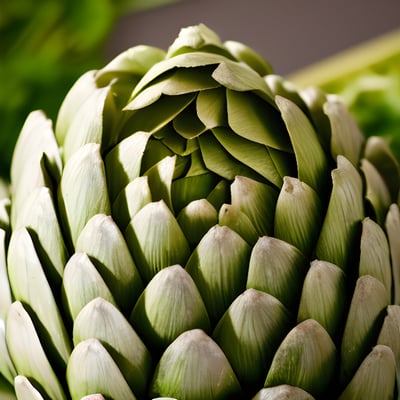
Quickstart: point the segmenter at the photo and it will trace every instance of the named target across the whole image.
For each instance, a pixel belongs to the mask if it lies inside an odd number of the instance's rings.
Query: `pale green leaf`
[[[348,383],[353,375],[356,371],[364,358],[368,353],[372,345],[374,344],[380,328],[380,319],[384,311],[389,304],[389,298],[388,293],[384,285],[377,279],[369,275],[364,275],[357,280],[343,334],[341,349],[341,357],[340,380],[342,385]]]
[[[61,366],[65,366],[70,354],[71,348],[68,334],[57,303],[52,291],[52,288],[48,281],[30,235],[28,231],[24,228],[20,228],[12,233],[8,250],[8,276],[14,299],[28,305],[34,314],[40,325],[38,332],[43,343],[47,348],[52,357],[54,357],[54,362]]]
[[[79,313],[74,322],[73,333],[73,340],[75,346],[84,341],[93,338],[98,339],[111,355],[131,388],[132,392],[137,396],[144,396],[150,376],[152,368],[152,362],[150,354],[140,338],[120,311],[114,305],[99,297],[88,303]]]
[[[288,334],[282,342],[276,352],[264,384],[265,388],[282,384],[287,384],[299,387],[316,397],[321,396],[329,386],[334,376],[337,356],[335,345],[327,332],[319,323],[312,319],[308,319],[295,326]]]
[[[136,133],[121,141],[107,154],[104,160],[107,179],[107,183],[110,195],[111,201],[113,201],[122,189],[141,174],[141,163],[150,135],[148,132],[137,132]]]
[[[75,244],[78,237],[83,228],[91,217],[97,214],[103,213],[109,215],[110,213],[110,205],[107,188],[104,164],[100,154],[100,145],[92,143],[85,145],[75,152],[65,166],[63,174],[60,182],[59,199],[62,215],[65,219],[65,224],[71,238],[73,244]]]
[[[177,220],[181,228],[191,247],[196,246],[207,231],[218,222],[218,218],[217,211],[206,198],[192,201],[180,211],[177,217]]]
[[[67,261],[68,256],[61,229],[58,221],[58,217],[54,202],[53,196],[49,188],[45,187],[41,187],[32,191],[27,197],[21,208],[16,216],[15,224],[13,230],[26,227],[30,233],[37,249],[38,253],[50,282],[59,285],[62,279],[64,267]]]
[[[363,183],[360,174],[348,160],[342,156],[338,156],[337,168],[331,172],[333,184],[332,190],[327,211],[316,247],[316,255],[319,259],[331,262],[342,268],[345,272],[351,264],[353,252],[350,250],[354,248],[356,240],[361,228],[361,222],[364,217],[364,210]]]
[[[74,320],[84,306],[97,297],[101,297],[111,303],[116,305],[113,295],[96,268],[85,253],[74,253],[71,257],[65,267],[63,283],[62,289],[64,298],[64,302],[71,318]]]
[[[365,400],[386,399],[394,399],[395,387],[395,370],[396,366],[393,354],[389,347],[382,345],[376,345],[371,351],[357,370],[354,376],[341,395],[338,400]]]
[[[296,158],[297,168],[297,175],[299,179],[309,185],[318,193],[323,193],[326,189],[329,178],[329,168],[326,155],[320,143],[316,132],[308,118],[298,106],[290,100],[280,96],[276,96],[275,101],[281,112],[282,116],[287,128]]]
[[[306,257],[296,248],[292,245],[276,238],[265,236],[259,238],[252,250],[249,265],[246,287],[260,290],[272,295],[279,300],[290,310],[296,307],[300,298],[301,290],[308,266]]]
[[[258,386],[262,385],[275,352],[288,331],[290,321],[288,312],[281,302],[269,294],[253,289],[248,289],[235,299],[219,321],[213,333],[213,338],[221,348],[228,359],[237,377],[243,385]]]
[[[273,387],[261,389],[253,398],[252,400],[284,400],[288,399],[295,400],[316,400],[313,396],[302,389],[297,387],[285,384],[284,384]]]
[[[272,186],[244,176],[236,176],[230,186],[231,202],[234,207],[237,207],[246,214],[256,230],[259,236],[270,235],[273,233],[273,223],[275,210],[275,206],[278,196],[278,191]]]
[[[18,374],[35,380],[52,400],[66,400],[66,397],[59,381],[51,365],[48,360],[44,350],[37,334],[31,318],[20,302],[16,301],[10,307],[7,318],[6,331],[7,346]]]
[[[214,225],[204,236],[192,254],[186,265],[186,269],[192,277],[202,296],[212,321],[218,320],[229,306],[232,301],[244,290],[248,261],[250,253],[250,246],[236,232],[225,226]]]
[[[274,223],[274,236],[287,242],[295,246],[306,255],[310,255],[314,249],[320,230],[322,223],[322,214],[323,216],[322,205],[319,196],[310,186],[296,178],[286,176],[283,181],[283,185],[277,200],[276,205]]]
[[[174,216],[164,201],[160,200],[161,201],[149,203],[142,208],[133,218],[127,228],[125,234],[126,239],[131,252],[134,256],[134,260],[145,284],[149,282],[154,275],[163,268],[176,264],[184,265],[189,256],[189,245],[181,229]]]
[[[101,393],[107,398],[130,400],[136,399],[130,388],[112,357],[97,339],[92,338],[81,342],[74,348],[68,363],[66,374],[68,385],[72,400],[78,400],[87,395],[95,393]]]
[[[362,228],[360,248],[359,276],[366,275],[371,275],[383,283],[386,288],[390,300],[392,297],[392,272],[389,246],[387,238],[382,228],[375,222],[371,219],[367,217],[362,221]]]
[[[14,384],[16,396],[17,396],[17,400],[44,400],[44,399],[41,394],[32,384],[27,377],[26,377],[22,375],[19,375],[15,377],[15,379]]]
[[[385,224],[385,228],[389,243],[391,260],[392,270],[392,303],[399,305],[400,303],[400,235],[397,233],[400,232],[400,212],[398,204],[392,204],[389,209],[386,219]]]
[[[335,100],[331,101],[329,100],[324,104],[323,109],[329,119],[331,128],[331,150],[332,156],[335,160],[340,155],[345,157],[356,167],[357,167],[365,140],[364,136],[360,130],[354,118],[346,107],[341,101]]]
[[[266,146],[285,151],[291,152],[292,149],[287,132],[278,112],[273,106],[263,100],[258,96],[249,92],[240,92],[235,90],[227,89],[227,99],[228,123],[233,131],[244,138]]]
[[[323,326],[333,339],[336,339],[345,317],[346,307],[346,299],[344,295],[346,288],[346,278],[342,269],[331,263],[320,260],[314,260],[311,264],[304,281],[297,318],[298,322],[308,319],[313,319]]]
[[[258,143],[244,139],[228,128],[224,127],[217,127],[212,129],[212,133],[227,152],[240,162],[250,168],[263,177],[269,182],[278,187],[282,186],[282,179],[271,157],[267,147]]]
[[[365,197],[370,203],[375,214],[377,220],[379,224],[383,225],[386,217],[387,212],[392,201],[389,190],[383,178],[373,164],[366,159],[361,159],[361,169],[364,175],[366,182],[366,190]]]
[[[256,71],[259,75],[264,76],[272,73],[272,68],[270,64],[256,52],[248,46],[238,41],[228,40],[223,43],[224,47],[228,49],[231,54],[239,61],[243,62]]]
[[[90,219],[81,232],[77,240],[75,248],[76,252],[86,253],[94,264],[113,295],[114,298],[124,312],[130,311],[143,289],[142,281],[124,238],[120,230],[111,217],[103,214],[97,214]]]
[[[226,399],[238,397],[240,390],[240,385],[225,355],[215,342],[200,329],[194,329],[181,334],[164,352],[159,362],[149,391],[153,397],[160,396],[169,396],[179,399],[186,399],[193,398],[205,400],[212,400],[216,398]]]
[[[182,333],[191,329],[200,328],[207,332],[210,332],[210,323],[205,306],[198,290],[191,276],[179,265],[175,265],[164,268],[154,276],[147,286],[133,309],[130,319],[133,326],[136,330],[145,340],[148,347],[161,352]]]
[[[123,231],[136,213],[147,204],[151,202],[152,198],[148,182],[147,176],[141,176],[131,181],[123,190],[121,190],[112,205],[112,213],[113,217],[121,229]]]

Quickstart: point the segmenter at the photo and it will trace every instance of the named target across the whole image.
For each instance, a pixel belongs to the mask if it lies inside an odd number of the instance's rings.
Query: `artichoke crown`
[[[273,72],[269,64],[253,50],[238,41],[222,42],[215,32],[201,24],[183,29],[167,51],[149,46],[137,46],[125,51],[100,70],[86,72],[72,87],[62,105],[54,128],[41,110],[29,114],[15,148],[11,170],[10,197],[0,200],[0,381],[5,393],[18,400],[143,399],[168,398],[181,400],[258,399],[393,399],[397,391],[396,374],[400,367],[400,259],[399,166],[385,141],[377,137],[365,138],[341,100],[314,87],[300,89]]]

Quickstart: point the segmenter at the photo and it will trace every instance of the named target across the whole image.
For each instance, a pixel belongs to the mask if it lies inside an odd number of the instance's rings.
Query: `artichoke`
[[[385,141],[377,137],[365,138],[341,100],[314,87],[301,90],[271,70],[269,63],[247,46],[235,41],[222,42],[215,32],[201,24],[183,29],[167,51],[149,46],[135,46],[115,58],[104,68],[84,74],[69,91],[60,109],[54,128],[41,110],[29,114],[17,142],[11,168],[11,184],[0,204],[0,387],[9,398],[42,400],[149,399],[207,400],[212,399],[392,399],[397,396],[400,376],[400,258],[399,166]]]

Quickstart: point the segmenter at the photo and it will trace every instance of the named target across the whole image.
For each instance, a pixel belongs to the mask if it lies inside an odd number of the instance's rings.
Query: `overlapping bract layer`
[[[79,79],[64,101],[53,133],[51,124],[39,110],[28,116],[15,151],[12,167],[12,198],[0,202],[0,371],[7,391],[14,384],[17,399],[144,399],[164,396],[181,400],[249,398],[262,399],[300,398],[348,398],[357,399],[394,398],[400,369],[399,314],[400,213],[398,205],[399,167],[382,139],[370,138],[367,142],[340,101],[313,88],[300,92],[270,70],[269,65],[250,49],[236,41],[223,43],[204,24],[184,29],[167,52],[142,45],[126,51],[101,70],[89,72]]]

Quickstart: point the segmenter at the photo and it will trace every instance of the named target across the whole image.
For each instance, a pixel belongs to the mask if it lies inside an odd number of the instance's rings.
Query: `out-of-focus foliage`
[[[384,136],[388,141],[395,155],[400,159],[400,30],[387,34],[321,62],[296,73],[288,78],[301,86],[316,85],[320,87],[326,92],[341,95],[363,131],[368,136]]]
[[[9,173],[9,165],[16,138],[28,113],[35,109],[43,109],[50,118],[54,119],[62,100],[74,81],[85,71],[104,65],[102,47],[118,17],[129,12],[134,12],[171,2],[175,0],[0,0],[0,176],[7,177]]]

